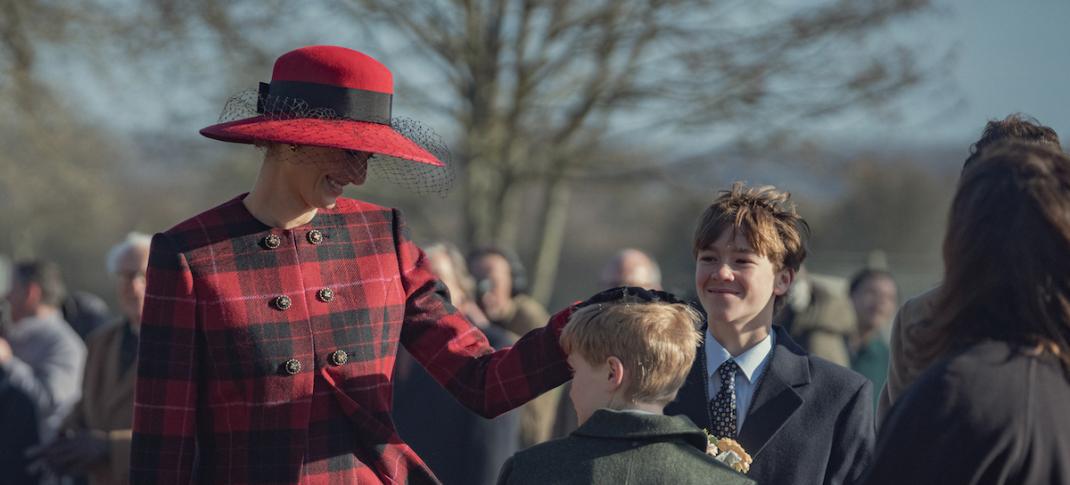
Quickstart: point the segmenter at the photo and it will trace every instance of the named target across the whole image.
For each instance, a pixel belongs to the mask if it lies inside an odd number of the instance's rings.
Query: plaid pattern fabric
[[[270,229],[251,216],[238,197],[153,237],[139,352],[131,465],[132,483],[437,483],[432,473],[398,436],[391,419],[392,373],[399,342],[461,403],[484,416],[497,416],[566,381],[570,373],[557,339],[569,312],[557,315],[545,329],[534,330],[511,347],[494,353],[484,336],[449,304],[445,288],[431,273],[421,250],[411,242],[399,212],[352,199],[339,199],[335,209],[320,211],[310,224],[290,230]]]

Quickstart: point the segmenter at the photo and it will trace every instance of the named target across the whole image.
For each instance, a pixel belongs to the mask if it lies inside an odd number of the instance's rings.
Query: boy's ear
[[[781,296],[786,294],[790,288],[796,274],[795,271],[789,268],[785,268],[777,272],[775,276],[774,289],[774,296]]]
[[[624,379],[624,374],[625,370],[622,361],[618,358],[614,356],[610,356],[607,360],[607,364],[608,370],[607,379],[611,389],[615,389],[623,385]]]

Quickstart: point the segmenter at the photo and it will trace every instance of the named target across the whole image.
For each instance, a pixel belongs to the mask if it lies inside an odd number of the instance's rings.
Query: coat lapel
[[[803,404],[804,399],[794,388],[810,384],[810,379],[808,359],[805,352],[795,344],[781,327],[773,326],[777,341],[769,364],[759,383],[739,437],[740,444],[755,458],[783,426],[796,410]]]
[[[707,383],[705,351],[705,343],[698,347],[696,356],[684,384],[679,391],[674,401],[666,408],[665,413],[671,415],[685,415],[699,427],[708,430],[713,429],[707,409],[708,404],[706,396]]]

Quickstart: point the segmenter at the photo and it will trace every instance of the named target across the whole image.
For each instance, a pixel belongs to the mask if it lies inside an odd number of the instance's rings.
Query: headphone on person
[[[497,255],[505,259],[510,269],[512,288],[511,296],[515,297],[520,294],[526,294],[528,290],[528,280],[526,270],[519,257],[514,251],[504,248],[496,246],[482,246],[472,251],[468,257],[469,264],[474,261],[482,257],[489,255]],[[489,289],[482,288],[482,280],[477,281],[477,293],[481,294]]]

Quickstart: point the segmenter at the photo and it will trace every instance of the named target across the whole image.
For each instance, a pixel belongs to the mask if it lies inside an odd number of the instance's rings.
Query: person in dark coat
[[[519,449],[520,410],[514,410],[492,419],[484,419],[463,406],[436,382],[407,351],[399,350],[395,372],[393,416],[399,434],[425,462],[444,485],[477,485],[494,483],[504,462]],[[485,334],[490,345],[496,349],[506,348],[519,338],[502,328],[490,324],[473,300],[474,283],[462,254],[452,244],[440,242],[428,245],[424,250],[434,274],[448,287],[451,303]]]
[[[468,260],[469,270],[475,281],[474,301],[492,325],[506,331],[508,335],[521,336],[545,323],[548,314],[545,308],[527,293],[527,273],[518,256],[512,250],[495,246],[483,246],[470,253]],[[556,410],[560,399],[560,389],[554,389],[529,402],[520,408],[520,428],[518,447],[525,448],[549,440],[552,436]]]
[[[111,322],[113,317],[107,304],[101,297],[87,291],[77,290],[69,293],[61,304],[61,310],[64,318],[83,341],[88,341],[88,337],[95,331]]]
[[[879,394],[877,417],[878,424],[883,422],[893,404],[932,362],[933,356],[924,355],[922,351],[927,345],[920,329],[928,325],[932,319],[940,293],[939,286],[907,300],[898,311],[891,327],[889,347],[889,367],[887,377]],[[1011,141],[1041,144],[1057,151],[1062,151],[1060,140],[1055,130],[1026,115],[1012,114],[1001,120],[991,120],[987,122],[979,139],[970,146],[970,153],[963,164],[962,171],[966,171],[989,150]]]
[[[31,467],[31,460],[25,453],[39,443],[39,432],[36,419],[37,409],[33,401],[22,389],[13,386],[5,379],[0,376],[0,439],[0,483],[15,485],[32,485],[40,482],[41,467]]]
[[[696,290],[707,317],[704,339],[691,370],[675,401],[666,408],[666,414],[684,415],[717,437],[734,437],[754,459],[748,476],[764,484],[853,484],[860,478],[871,456],[874,438],[872,384],[854,371],[807,354],[782,327],[772,325],[774,312],[781,307],[797,270],[805,258],[808,227],[789,202],[789,195],[769,187],[748,187],[738,183],[720,196],[702,215],[692,243],[696,261]]]
[[[570,394],[580,426],[566,438],[554,440],[519,452],[506,463],[499,478],[498,485],[593,484],[751,484],[755,483],[708,455],[706,434],[685,417],[667,416],[661,413],[681,385],[693,359],[700,336],[695,327],[701,317],[690,306],[665,293],[626,286],[600,293],[571,317],[561,336],[561,342],[574,373]]]
[[[881,428],[875,460],[864,482],[868,485],[895,484],[1070,484],[1070,419],[1066,419],[1070,395],[1070,257],[1070,156],[1038,144],[1012,143],[988,153],[964,173],[952,205],[944,247],[945,275],[931,323],[922,330],[928,346],[921,351],[940,358],[897,400]]]

